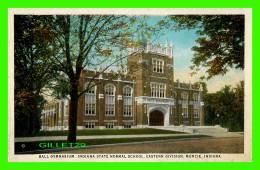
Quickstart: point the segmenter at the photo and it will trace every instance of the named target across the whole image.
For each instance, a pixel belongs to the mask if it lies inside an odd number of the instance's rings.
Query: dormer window
[[[164,61],[159,59],[152,59],[153,68],[153,72],[162,73],[163,73],[164,63]]]

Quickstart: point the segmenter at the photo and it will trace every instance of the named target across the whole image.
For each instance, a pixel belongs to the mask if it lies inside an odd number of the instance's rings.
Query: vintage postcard
[[[139,9],[135,8],[113,9],[104,8],[100,9],[89,8],[85,9],[13,9],[8,10],[8,51],[8,82],[9,86],[8,127],[9,137],[8,150],[9,162],[169,162],[252,162],[252,9],[211,9],[170,9]]]

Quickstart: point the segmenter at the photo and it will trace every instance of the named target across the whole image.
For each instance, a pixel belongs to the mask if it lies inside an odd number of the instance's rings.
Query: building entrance
[[[150,114],[149,121],[149,126],[164,126],[164,114],[161,112],[157,110],[154,110],[156,111],[152,111]]]

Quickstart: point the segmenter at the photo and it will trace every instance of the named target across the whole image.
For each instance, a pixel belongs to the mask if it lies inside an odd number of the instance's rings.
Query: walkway
[[[77,140],[90,139],[104,139],[121,138],[135,138],[152,137],[165,137],[182,136],[190,136],[199,135],[197,134],[148,134],[146,135],[107,135],[89,136],[77,136]],[[47,136],[43,137],[23,137],[15,138],[15,142],[27,142],[42,141],[46,141],[63,140],[67,140],[67,136]]]
[[[189,132],[193,132],[195,133],[179,134],[154,134],[134,135],[102,135],[82,136],[77,136],[78,141],[79,140],[90,139],[102,139],[123,138],[135,138],[154,137],[164,137],[183,136],[206,135],[219,138],[222,137],[243,137],[245,133],[231,132],[227,132],[226,129],[216,126],[206,126],[202,127],[198,126],[196,127],[192,126],[184,126],[185,130],[183,131]],[[67,136],[42,136],[40,137],[23,137],[15,138],[15,142],[25,142],[44,141],[65,140],[67,140]],[[150,128],[153,128],[165,130],[179,131],[178,127],[158,127],[154,126]]]

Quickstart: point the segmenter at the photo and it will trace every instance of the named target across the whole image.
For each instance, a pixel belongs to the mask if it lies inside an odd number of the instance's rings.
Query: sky
[[[166,31],[164,36],[158,38],[152,37],[150,38],[156,43],[162,44],[164,47],[167,39],[168,43],[173,40],[174,48],[173,46],[174,62],[174,76],[175,82],[178,78],[182,82],[189,83],[190,80],[191,83],[200,82],[199,77],[205,74],[206,69],[201,67],[201,71],[197,74],[192,76],[191,77],[189,73],[192,71],[189,68],[192,64],[191,60],[193,55],[192,47],[196,45],[196,40],[198,37],[195,30],[184,30],[180,31]],[[207,81],[205,79],[206,85],[207,83],[208,92],[215,92],[222,89],[226,85],[230,85],[234,88],[240,81],[244,80],[244,72],[241,70],[233,68],[230,68],[228,72],[224,76],[220,75],[214,77]],[[160,18],[155,18],[149,23],[152,24]]]

